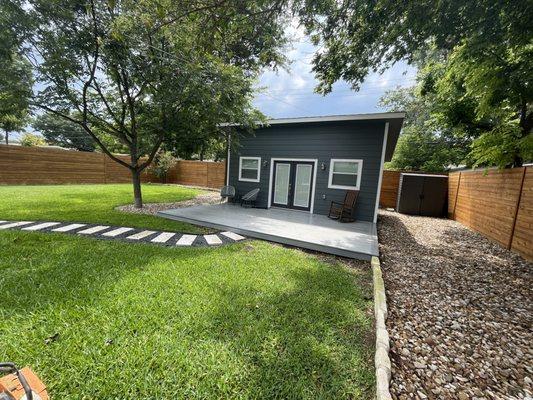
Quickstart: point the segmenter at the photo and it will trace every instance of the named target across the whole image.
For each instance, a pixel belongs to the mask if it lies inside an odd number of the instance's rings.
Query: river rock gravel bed
[[[179,202],[163,203],[145,203],[141,209],[135,208],[133,204],[130,204],[116,207],[116,210],[124,212],[142,214],[154,215],[158,212],[170,209],[180,208],[196,206],[196,205],[215,204],[220,203],[220,192],[210,191],[200,194],[192,199]]]
[[[533,306],[533,264],[454,221],[432,218],[409,216],[382,210],[378,224],[381,264],[385,282],[389,312],[387,323],[391,344],[390,356],[392,364],[391,396],[395,399],[529,399],[533,392]]]

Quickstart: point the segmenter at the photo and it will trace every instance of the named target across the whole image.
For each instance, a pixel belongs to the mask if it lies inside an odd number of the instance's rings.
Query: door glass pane
[[[346,162],[336,161],[334,162],[333,171],[335,173],[345,173],[356,174],[358,171],[358,163],[354,162]]]
[[[287,205],[288,201],[289,186],[290,170],[290,164],[282,164],[278,163],[276,166],[276,172],[274,194],[274,203],[279,204]]]
[[[309,204],[309,195],[311,188],[312,166],[307,164],[298,164],[296,168],[296,173],[293,205],[295,206],[308,208]]]

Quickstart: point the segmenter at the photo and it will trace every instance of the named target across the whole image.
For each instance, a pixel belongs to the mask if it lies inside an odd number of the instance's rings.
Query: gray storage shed
[[[268,124],[259,128],[251,135],[239,132],[239,138],[228,153],[227,174],[227,184],[235,187],[238,197],[255,188],[261,189],[255,206],[263,208],[278,207],[319,214],[328,214],[331,201],[342,202],[347,190],[359,190],[355,216],[357,220],[376,222],[383,166],[392,157],[404,118],[404,113],[376,113],[332,116],[277,119],[269,120]]]

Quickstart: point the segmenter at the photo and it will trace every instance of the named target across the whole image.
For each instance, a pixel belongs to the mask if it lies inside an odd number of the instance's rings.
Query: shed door
[[[314,169],[314,165],[312,162],[286,161],[274,161],[274,170],[272,190],[272,205],[275,206],[309,211],[311,206],[311,198]]]

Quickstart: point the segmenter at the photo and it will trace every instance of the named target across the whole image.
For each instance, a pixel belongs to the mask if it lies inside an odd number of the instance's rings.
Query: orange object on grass
[[[12,373],[0,378],[0,393],[6,392],[17,400],[21,399],[25,394],[24,390],[16,374]],[[50,400],[46,390],[46,387],[32,370],[28,367],[24,367],[19,371],[25,378],[34,393],[38,395],[41,400]],[[36,396],[34,396],[34,400],[35,400]]]

